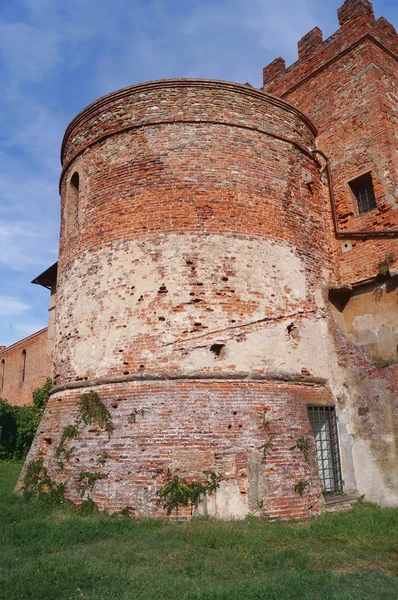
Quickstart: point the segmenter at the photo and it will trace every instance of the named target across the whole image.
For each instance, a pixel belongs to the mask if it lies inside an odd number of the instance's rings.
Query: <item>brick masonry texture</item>
[[[46,328],[0,351],[0,397],[15,405],[23,405],[32,403],[32,392],[37,388],[43,386],[46,380],[50,375],[51,371],[51,348],[48,339],[48,330]],[[25,372],[23,380],[23,371],[24,361],[25,363]],[[26,351],[26,362],[24,359],[23,351]]]
[[[168,81],[135,86],[117,94],[117,109],[113,95],[89,107],[68,129],[62,152],[71,161],[62,178],[63,211],[57,289],[57,328],[54,362],[54,384],[78,379],[155,371],[236,371],[267,370],[263,359],[256,359],[257,347],[252,338],[261,330],[283,321],[286,330],[289,318],[310,319],[317,328],[318,309],[314,298],[321,274],[327,263],[318,170],[306,148],[314,143],[314,131],[298,111],[245,86],[203,81]],[[78,229],[70,236],[70,179],[75,171],[80,174]],[[230,341],[240,349],[230,353],[228,346],[219,358],[211,352],[212,344]],[[315,183],[312,190],[301,180],[302,167],[311,172]],[[106,138],[98,142],[100,129],[106,114]],[[72,160],[83,143],[88,149]],[[123,123],[111,121],[123,114]]]
[[[398,328],[396,307],[398,251],[396,236],[339,237],[334,230],[324,159],[310,150],[318,147],[329,156],[340,231],[398,229],[396,32],[384,18],[376,20],[368,0],[347,0],[339,11],[340,29],[325,42],[317,27],[299,41],[299,60],[287,69],[280,58],[264,69],[264,92],[245,85],[207,80],[168,80],[135,85],[101,98],[82,111],[67,128],[62,147],[60,247],[54,333],[53,394],[27,461],[41,456],[55,481],[68,481],[67,496],[80,503],[79,472],[103,474],[90,493],[99,506],[113,512],[132,505],[135,516],[165,516],[156,494],[163,482],[155,470],[169,468],[190,480],[199,480],[207,469],[224,477],[216,494],[204,499],[196,513],[238,519],[249,513],[274,518],[304,518],[325,510],[313,441],[308,462],[293,447],[299,437],[312,435],[306,406],[334,406],[337,412],[344,489],[385,505],[397,505],[398,485],[396,442],[398,365],[376,368],[374,358],[397,359]],[[111,437],[93,427],[86,427],[70,444],[71,454],[61,467],[55,454],[64,428],[74,422],[80,393],[96,391],[111,413],[115,428]],[[370,171],[377,207],[360,217],[348,181]],[[380,274],[379,264],[390,255],[388,273]],[[307,483],[303,496],[294,489],[299,481]],[[264,446],[272,438],[272,447],[265,457]],[[179,518],[190,518],[190,510],[179,512]]]
[[[299,60],[286,70],[281,58],[264,69],[264,90],[288,100],[308,114],[318,129],[317,146],[330,156],[340,231],[377,230],[398,229],[398,190],[397,179],[398,149],[398,85],[397,81],[398,43],[395,29],[383,18],[375,19],[370,1],[349,0],[339,11],[340,29],[323,43],[321,31],[316,27],[299,42]],[[398,244],[396,239],[376,239],[351,240],[352,250],[344,253],[340,239],[332,240],[336,261],[336,281],[350,283],[376,275],[378,263],[390,254],[398,259]],[[358,215],[356,201],[347,182],[367,172],[371,172],[377,207],[364,215]]]
[[[51,476],[58,481],[69,480],[69,495],[76,503],[81,501],[77,484],[72,484],[83,470],[109,474],[95,484],[91,496],[101,507],[115,512],[129,506],[134,508],[136,516],[166,516],[156,496],[162,482],[153,478],[159,468],[179,469],[181,474],[188,473],[195,480],[203,480],[203,471],[213,471],[222,474],[224,479],[214,497],[208,499],[208,513],[222,518],[241,517],[248,513],[265,514],[273,518],[301,518],[323,511],[323,502],[313,446],[308,462],[299,450],[291,450],[300,436],[311,434],[305,406],[309,403],[330,403],[330,393],[324,387],[271,382],[216,382],[188,380],[183,382],[148,382],[99,386],[97,391],[111,413],[115,429],[112,437],[92,426],[86,427],[79,438],[71,440],[68,445],[76,448],[62,472],[57,471],[55,453],[64,427],[72,424],[77,413],[76,402],[84,389],[54,394],[31,451],[32,455],[43,457],[50,466]],[[303,479],[310,485],[306,494],[301,496],[293,489]],[[273,445],[265,458],[262,446],[271,436]],[[105,453],[105,465],[97,465],[97,457]],[[264,417],[270,422],[268,428],[264,428]]]

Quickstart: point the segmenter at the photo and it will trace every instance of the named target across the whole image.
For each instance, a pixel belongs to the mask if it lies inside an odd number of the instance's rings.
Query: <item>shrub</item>
[[[33,393],[33,404],[22,406],[12,406],[5,399],[0,399],[0,460],[20,460],[24,459],[28,452],[36,432],[49,397],[49,393],[52,386],[52,381],[49,377],[42,388],[37,388]]]

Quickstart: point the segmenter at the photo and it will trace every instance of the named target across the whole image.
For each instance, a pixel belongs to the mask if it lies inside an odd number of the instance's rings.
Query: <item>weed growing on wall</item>
[[[274,446],[273,441],[275,437],[274,435],[269,435],[268,439],[261,445],[257,448],[263,451],[264,458],[266,458]],[[261,415],[261,425],[268,434],[269,432],[271,421],[267,417],[268,409],[264,409]]]
[[[56,450],[55,455],[56,458],[62,457],[67,460],[70,458],[71,452],[73,449],[66,450],[64,447],[65,441],[72,439],[77,438],[79,434],[79,431],[76,425],[70,425],[65,427],[62,433],[60,442]]]
[[[398,359],[394,357],[385,358],[381,355],[377,355],[373,358],[373,362],[376,368],[386,368],[398,363]]]
[[[274,446],[273,442],[272,441],[274,438],[274,436],[270,436],[270,439],[260,446],[259,447],[263,452],[264,458],[266,458],[267,457],[269,452]]]
[[[309,487],[309,482],[307,481],[299,480],[294,487],[295,492],[299,494],[301,496],[303,495],[307,487]]]
[[[57,465],[58,472],[64,471],[65,464],[70,458],[75,448],[74,446],[67,448],[66,444],[70,441],[78,438],[84,425],[96,425],[107,432],[110,438],[113,431],[113,425],[110,413],[100,399],[97,393],[91,391],[80,396],[78,404],[79,411],[74,423],[68,425],[63,429],[59,443],[55,451],[55,456],[58,460]],[[27,468],[21,490],[25,499],[35,498],[42,502],[46,501],[51,504],[61,504],[65,502],[65,493],[67,482],[57,484],[52,481],[41,458],[30,463]],[[96,481],[106,478],[108,474],[100,473],[92,473],[88,471],[82,471],[75,480],[80,490],[82,499],[88,491],[92,491]],[[102,451],[97,458],[97,465],[104,465],[108,454]],[[95,504],[90,498],[86,498],[84,502],[87,506],[81,510],[92,509],[91,504]],[[44,406],[42,395],[36,395],[39,405]]]
[[[82,499],[87,491],[92,491],[95,484],[98,480],[101,480],[106,478],[108,474],[98,473],[94,473],[86,471],[82,471],[76,480],[78,484],[80,491],[80,495]]]
[[[54,456],[61,459],[58,463],[59,470],[63,470],[65,461],[68,461],[75,447],[67,449],[65,447],[66,442],[73,439],[78,438],[82,426],[95,425],[107,431],[109,439],[112,434],[114,428],[110,413],[96,392],[91,391],[83,394],[79,397],[78,407],[79,411],[74,423],[69,425],[64,428]],[[97,464],[104,465],[107,455],[104,451],[97,457]]]
[[[107,454],[106,452],[102,452],[97,456],[96,463],[98,465],[104,466],[105,462],[107,458]]]
[[[309,459],[309,452],[311,445],[311,438],[309,437],[301,436],[301,437],[297,439],[296,444],[290,448],[291,451],[297,449],[301,451],[306,461],[310,460]]]
[[[99,395],[93,391],[81,395],[78,403],[79,413],[79,419],[86,425],[97,425],[98,427],[107,431],[109,437],[111,436],[114,428],[112,421],[111,414],[100,399]]]
[[[69,504],[65,497],[65,493],[66,483],[61,483],[57,484],[53,482],[43,464],[43,459],[40,458],[29,463],[23,481],[21,491],[23,496],[27,501],[34,497],[39,503],[51,505],[51,506]]]
[[[213,493],[218,489],[219,485],[223,478],[214,472],[210,471],[204,471],[205,479],[200,482],[193,480],[189,481],[168,469],[159,469],[154,476],[154,479],[161,475],[166,481],[165,485],[157,492],[161,502],[166,511],[167,515],[171,514],[174,509],[178,513],[179,507],[184,507],[191,506],[191,510],[199,505],[201,497],[209,493]]]
[[[378,270],[379,274],[385,276],[389,274],[389,270],[390,266],[394,263],[395,259],[395,257],[391,254],[387,255],[384,260],[379,262],[378,265]]]

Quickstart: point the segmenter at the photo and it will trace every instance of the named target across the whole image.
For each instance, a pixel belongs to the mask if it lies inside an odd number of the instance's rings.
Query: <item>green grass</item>
[[[0,462],[0,600],[11,600],[153,600],[173,599],[179,600],[339,600],[398,599],[398,509],[381,509],[369,504],[360,504],[347,513],[327,515],[304,524],[270,523],[253,518],[237,522],[218,522],[210,520],[198,520],[188,523],[149,520],[143,521],[99,515],[84,516],[68,509],[52,510],[32,502],[28,503],[13,494],[13,488],[21,465]]]

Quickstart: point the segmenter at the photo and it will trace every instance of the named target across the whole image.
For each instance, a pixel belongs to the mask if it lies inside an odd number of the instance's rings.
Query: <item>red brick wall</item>
[[[249,512],[284,518],[309,516],[324,510],[314,450],[308,463],[299,451],[290,449],[301,435],[311,434],[305,405],[333,402],[327,389],[319,385],[323,364],[311,369],[313,350],[307,339],[323,344],[327,325],[319,290],[328,267],[324,209],[318,169],[308,149],[314,142],[315,130],[306,117],[286,103],[246,86],[221,82],[176,80],[138,85],[107,96],[84,110],[68,127],[63,146],[61,243],[58,270],[54,367],[56,387],[28,459],[43,456],[51,474],[57,481],[68,480],[68,496],[80,502],[76,479],[81,471],[98,471],[97,454],[106,451],[106,479],[96,482],[92,496],[102,509],[115,510],[134,505],[137,516],[163,515],[156,501],[160,483],[151,479],[157,468],[179,469],[181,476],[198,479],[206,469],[217,471],[225,478],[215,499],[209,500],[212,515],[237,518]],[[55,454],[64,427],[73,422],[78,394],[89,389],[70,391],[87,378],[110,409],[116,429],[110,440],[90,426],[75,443],[71,458],[60,471]],[[79,175],[78,206],[70,181],[76,171]],[[309,482],[303,497],[293,489],[300,480]],[[266,460],[263,445],[272,435],[272,454]],[[261,419],[265,409],[271,414],[269,433]],[[303,168],[312,178],[310,186],[303,179]]]
[[[380,440],[390,432],[391,388],[383,378],[371,388],[372,368],[368,359],[334,331],[322,291],[324,284],[333,281],[354,282],[377,274],[377,264],[396,249],[396,240],[353,241],[351,250],[343,253],[340,241],[333,238],[331,214],[319,167],[309,150],[315,143],[315,129],[301,112],[283,101],[246,86],[211,81],[177,80],[132,86],[94,102],[71,122],[63,141],[61,186],[62,212],[54,364],[56,387],[28,459],[42,457],[56,481],[68,481],[68,496],[79,502],[77,479],[81,471],[102,472],[96,461],[100,452],[106,451],[105,478],[96,483],[91,494],[100,507],[115,510],[134,505],[137,516],[164,514],[155,501],[160,484],[151,478],[158,467],[179,469],[182,476],[197,479],[205,469],[217,471],[226,479],[209,503],[215,516],[242,516],[248,512],[286,518],[320,513],[323,506],[314,452],[308,463],[291,448],[299,436],[311,433],[306,412],[307,404],[334,403],[325,381],[340,402],[346,471],[355,489],[355,469],[366,476],[367,466],[361,463],[361,442],[365,442],[369,465],[379,461],[380,499],[390,484],[391,461],[381,457],[386,448],[376,441],[371,425],[358,426],[365,411],[358,382],[366,370],[363,392],[376,391],[386,416],[380,426]],[[300,61],[286,71],[280,58],[265,71],[265,85],[275,94],[285,96],[308,112],[319,126],[318,144],[331,158],[341,228],[389,227],[396,222],[394,155],[391,145],[394,104],[394,32],[384,20],[375,21],[367,0],[348,0],[339,14],[342,28],[324,44],[317,29],[300,41]],[[58,466],[55,454],[64,427],[73,423],[79,393],[94,388],[111,411],[116,428],[111,439],[93,427],[82,432],[66,465]],[[358,219],[346,181],[371,168],[379,208]],[[274,435],[272,451],[264,458],[264,409],[270,414],[270,435]],[[305,480],[310,484],[303,498],[293,490],[296,483]],[[79,174],[79,194],[70,185],[75,172]],[[382,36],[388,52],[376,41]],[[347,352],[353,364],[343,364]],[[77,389],[85,380],[90,388]]]
[[[47,333],[47,328],[42,330],[16,343],[0,352],[0,397],[7,400],[10,404],[17,405],[31,404],[32,400],[32,394],[33,390],[43,385],[47,378],[51,376],[51,349],[49,345]],[[24,349],[26,353],[25,378],[22,382],[23,358],[23,353]]]
[[[220,342],[220,332],[243,333],[237,328],[285,319],[294,314],[301,321],[318,313],[314,295],[328,263],[318,170],[307,148],[314,143],[314,129],[297,109],[247,86],[208,81],[178,80],[136,85],[99,100],[78,116],[68,128],[63,146],[64,168],[61,186],[63,204],[57,290],[57,328],[55,356],[55,384],[106,375],[130,375],[143,372],[202,371],[245,372],[253,367],[241,366],[234,355],[216,361],[209,347]],[[70,181],[75,171],[80,174],[78,234],[69,236]],[[239,355],[254,354],[257,344],[241,343]],[[302,168],[310,172],[314,183],[309,187],[302,179]],[[262,372],[266,368],[262,358],[253,368]]]
[[[55,481],[67,481],[67,496],[77,503],[82,501],[76,481],[81,470],[108,474],[105,479],[97,481],[90,495],[100,507],[114,512],[132,505],[136,516],[165,516],[164,510],[159,506],[157,493],[163,482],[153,478],[159,468],[179,469],[179,476],[201,481],[205,470],[217,472],[225,479],[216,495],[216,516],[243,516],[248,512],[282,518],[302,518],[323,511],[323,502],[313,443],[310,448],[310,457],[307,462],[300,450],[291,450],[298,438],[311,433],[306,411],[306,404],[331,404],[330,392],[324,387],[281,382],[207,381],[148,381],[98,386],[96,390],[110,411],[115,429],[111,437],[94,426],[85,427],[79,436],[66,444],[65,448],[75,447],[70,458],[64,462],[63,470],[58,469],[55,453],[65,427],[72,424],[77,415],[76,404],[80,394],[91,388],[58,392],[50,398],[49,405],[29,456],[42,457]],[[299,480],[309,484],[301,497],[294,489]],[[105,453],[106,457],[103,467],[96,463],[98,456]],[[263,444],[271,439],[272,445],[264,456]]]
[[[264,89],[291,102],[310,116],[318,129],[317,145],[330,157],[339,224],[342,231],[398,229],[397,132],[398,62],[398,39],[394,29],[385,19],[375,20],[370,2],[364,0],[348,0],[339,11],[341,28],[323,43],[320,30],[316,28],[299,42],[299,60],[286,70],[280,58],[264,70]],[[396,238],[351,240],[352,249],[343,253],[342,240],[334,239],[334,246],[338,281],[352,283],[378,274],[378,264],[391,253],[398,264],[398,244]],[[370,170],[378,208],[359,216],[356,201],[347,182]]]

